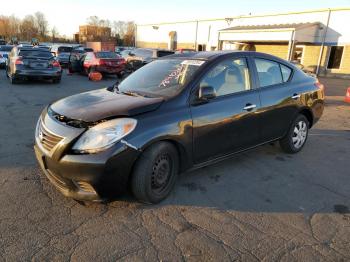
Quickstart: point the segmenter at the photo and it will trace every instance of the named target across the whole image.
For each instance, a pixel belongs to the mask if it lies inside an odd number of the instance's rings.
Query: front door
[[[192,105],[191,110],[193,121],[193,137],[194,159],[197,164],[233,152],[254,146],[259,143],[260,137],[260,126],[256,112],[260,107],[259,91],[253,87],[247,57],[233,57],[219,62],[210,69],[201,80],[199,86],[211,86],[216,90],[217,96],[205,103]]]

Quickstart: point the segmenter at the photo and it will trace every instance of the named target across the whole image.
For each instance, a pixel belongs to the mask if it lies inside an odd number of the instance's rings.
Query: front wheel
[[[139,201],[147,203],[158,203],[167,197],[175,185],[179,170],[179,159],[177,150],[170,142],[161,142],[151,146],[145,150],[137,161],[135,165],[131,181],[131,188],[134,195]]]
[[[285,137],[280,140],[280,144],[282,149],[287,153],[291,153],[291,154],[299,152],[302,149],[306,142],[308,135],[309,126],[309,122],[305,116],[300,114],[296,118],[293,122]]]

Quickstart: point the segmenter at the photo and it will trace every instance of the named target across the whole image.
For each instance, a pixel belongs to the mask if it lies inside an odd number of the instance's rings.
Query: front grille
[[[48,151],[50,151],[64,138],[54,134],[47,129],[44,124],[40,121],[38,128],[38,137],[42,146]]]

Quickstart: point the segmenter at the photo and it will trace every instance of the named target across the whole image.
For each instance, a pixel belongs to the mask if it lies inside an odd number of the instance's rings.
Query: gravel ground
[[[137,203],[130,195],[107,204],[91,204],[84,206],[64,197],[54,189],[41,172],[35,160],[33,150],[33,138],[36,121],[43,107],[56,99],[87,90],[99,88],[114,82],[113,78],[97,82],[89,82],[85,76],[64,76],[60,85],[36,82],[12,86],[8,82],[3,71],[0,71],[0,173],[0,261],[113,261],[117,260],[138,261],[230,261],[234,260],[245,261],[350,261],[350,184],[349,167],[350,145],[350,104],[342,103],[346,87],[350,85],[349,80],[321,79],[326,85],[327,103],[323,117],[311,132],[305,148],[298,155],[289,155],[282,153],[278,145],[268,145],[249,151],[217,164],[191,172],[182,174],[171,196],[159,205],[146,205]]]

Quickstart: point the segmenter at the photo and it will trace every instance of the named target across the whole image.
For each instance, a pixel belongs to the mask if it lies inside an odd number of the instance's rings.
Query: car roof
[[[232,53],[244,53],[248,51],[235,51],[229,50],[231,51],[203,51],[199,52],[183,53],[166,56],[166,58],[187,58],[203,60],[210,60],[218,57],[219,56]]]
[[[35,50],[39,51],[50,52],[47,48],[37,47],[18,47],[18,50],[23,51],[37,51]]]
[[[218,57],[229,54],[240,54],[244,55],[251,54],[257,55],[263,58],[270,59],[283,63],[286,63],[287,61],[280,58],[279,57],[264,53],[252,51],[232,50],[226,50],[224,51],[206,51],[187,53],[183,53],[166,56],[161,58],[161,59],[172,58],[196,59],[201,60],[207,60],[207,61],[215,59]]]

